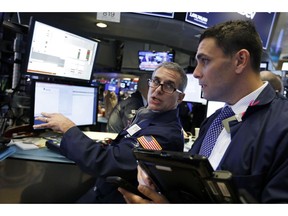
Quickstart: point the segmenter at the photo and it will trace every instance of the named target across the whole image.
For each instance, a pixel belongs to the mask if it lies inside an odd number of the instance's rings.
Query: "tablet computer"
[[[150,150],[145,149],[135,148],[133,152],[140,166],[149,176],[160,192],[172,203],[240,203],[238,194],[236,189],[234,188],[232,180],[232,174],[228,171],[214,171],[209,161],[206,157],[198,155],[191,156],[188,152],[182,152]]]

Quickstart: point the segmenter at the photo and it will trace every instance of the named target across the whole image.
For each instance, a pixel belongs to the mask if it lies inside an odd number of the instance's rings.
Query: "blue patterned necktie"
[[[230,106],[225,106],[220,113],[215,119],[210,126],[208,130],[201,146],[199,154],[204,156],[209,157],[215,144],[217,139],[223,128],[222,120],[226,119],[234,115],[234,113]]]

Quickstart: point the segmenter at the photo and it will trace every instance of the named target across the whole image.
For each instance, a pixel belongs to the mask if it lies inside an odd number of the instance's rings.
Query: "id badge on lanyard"
[[[141,130],[141,127],[138,126],[138,124],[135,124],[133,125],[129,128],[127,130],[128,133],[131,137],[133,135],[140,130]]]

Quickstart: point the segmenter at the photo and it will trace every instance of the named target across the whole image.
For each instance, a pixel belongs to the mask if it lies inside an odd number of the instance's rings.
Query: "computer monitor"
[[[270,64],[266,61],[262,61],[260,64],[260,71],[268,70],[268,65]]]
[[[197,79],[192,75],[194,74],[187,74],[187,75],[188,80],[187,85],[185,92],[184,90],[185,96],[183,100],[184,101],[189,102],[200,103],[206,105],[207,101],[207,100],[202,97],[202,89],[200,85],[199,84],[198,79]]]
[[[223,107],[224,107],[225,103],[226,102],[212,101],[208,101],[207,103],[207,107],[206,118],[207,118],[211,115],[217,110]]]
[[[281,70],[284,71],[288,71],[288,62],[283,62],[282,65]]]
[[[120,82],[120,90],[124,92],[128,91],[131,83],[132,83],[131,79],[129,79],[123,78],[125,79],[121,79]]]
[[[114,93],[118,95],[119,93],[119,87],[117,83],[109,82],[105,84],[105,90],[107,91],[116,92]]]
[[[174,62],[175,57],[175,53],[172,51],[157,51],[159,52],[153,51],[139,51],[138,54],[139,66],[138,64],[139,70],[148,71],[154,71],[161,63],[166,62]]]
[[[35,120],[35,117],[41,116],[41,112],[54,113],[60,113],[72,120],[77,126],[91,126],[96,125],[97,121],[98,107],[98,87],[87,84],[75,84],[53,83],[45,81],[32,80],[31,87],[31,109],[30,122],[31,126],[38,124],[43,123],[43,122]]]
[[[27,54],[24,58],[22,69],[25,74],[38,76],[38,77],[52,77],[56,79],[67,79],[86,82],[90,82],[94,65],[98,46],[98,42],[69,32],[46,24],[31,18],[30,22],[27,45]]]
[[[135,92],[138,88],[138,82],[132,81],[129,86],[129,91]]]

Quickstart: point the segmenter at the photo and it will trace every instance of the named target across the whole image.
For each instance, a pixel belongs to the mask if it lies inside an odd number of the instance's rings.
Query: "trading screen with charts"
[[[35,21],[32,30],[33,34],[28,47],[29,49],[29,53],[27,61],[27,73],[36,75],[38,74],[51,76],[71,78],[90,81],[90,79],[95,59],[98,42],[71,33],[37,21]]]

